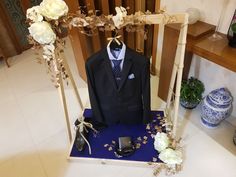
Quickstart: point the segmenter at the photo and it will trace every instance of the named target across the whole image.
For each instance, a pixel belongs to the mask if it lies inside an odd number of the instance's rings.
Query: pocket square
[[[128,78],[129,79],[134,79],[135,77],[133,73],[129,75]]]

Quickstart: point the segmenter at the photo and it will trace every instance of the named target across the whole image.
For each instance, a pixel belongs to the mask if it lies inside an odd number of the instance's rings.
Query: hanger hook
[[[115,38],[118,36],[118,31],[119,30],[115,29],[112,31],[114,32],[112,37]]]

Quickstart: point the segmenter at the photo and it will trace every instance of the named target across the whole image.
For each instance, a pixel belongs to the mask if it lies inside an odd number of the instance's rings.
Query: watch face
[[[119,149],[130,148],[132,147],[132,144],[131,137],[119,137]]]
[[[232,37],[234,32],[233,33],[233,29],[235,32],[236,28],[236,10],[235,10],[232,20],[230,24],[228,32],[228,36]]]
[[[118,158],[125,157],[132,155],[135,151],[135,148],[132,141],[131,137],[119,137],[118,141],[119,143],[118,142],[118,147],[116,149],[115,154]]]

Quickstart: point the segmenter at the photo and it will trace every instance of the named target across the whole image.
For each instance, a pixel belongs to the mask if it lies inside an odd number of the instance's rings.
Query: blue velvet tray
[[[88,138],[92,149],[92,153],[90,156],[88,150],[87,146],[83,152],[78,152],[73,142],[72,148],[70,153],[70,157],[76,158],[91,158],[100,159],[123,160],[132,161],[151,162],[153,159],[153,157],[157,158],[157,162],[162,162],[158,158],[158,152],[154,149],[153,144],[154,140],[151,136],[156,125],[160,126],[160,121],[164,116],[164,111],[152,111],[151,113],[153,120],[150,124],[150,130],[146,130],[146,125],[119,125],[111,126],[101,131],[94,137],[93,133],[90,130],[89,138]],[[114,148],[109,152],[108,147],[104,147],[105,144],[112,144],[112,141],[118,141],[118,137],[122,137],[123,136],[128,136],[132,137],[132,140],[137,140],[138,137],[144,138],[142,137],[147,136],[147,143],[143,145],[142,140],[140,143],[141,145],[139,149],[136,149],[135,153],[131,156],[127,157],[117,158],[114,153]],[[88,118],[92,118],[92,110],[87,108],[84,112],[84,117]],[[166,130],[161,130],[164,131]]]

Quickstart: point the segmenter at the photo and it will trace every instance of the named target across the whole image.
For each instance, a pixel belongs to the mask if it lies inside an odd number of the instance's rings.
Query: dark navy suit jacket
[[[131,124],[146,123],[150,121],[150,83],[149,60],[145,57],[139,54],[133,50],[127,47],[126,50],[122,72],[121,83],[118,89],[113,75],[111,63],[108,57],[108,54],[106,48],[96,53],[92,56],[86,61],[86,70],[89,93],[90,100],[91,106],[93,113],[93,121],[97,123],[102,123],[106,125],[120,124]]]

